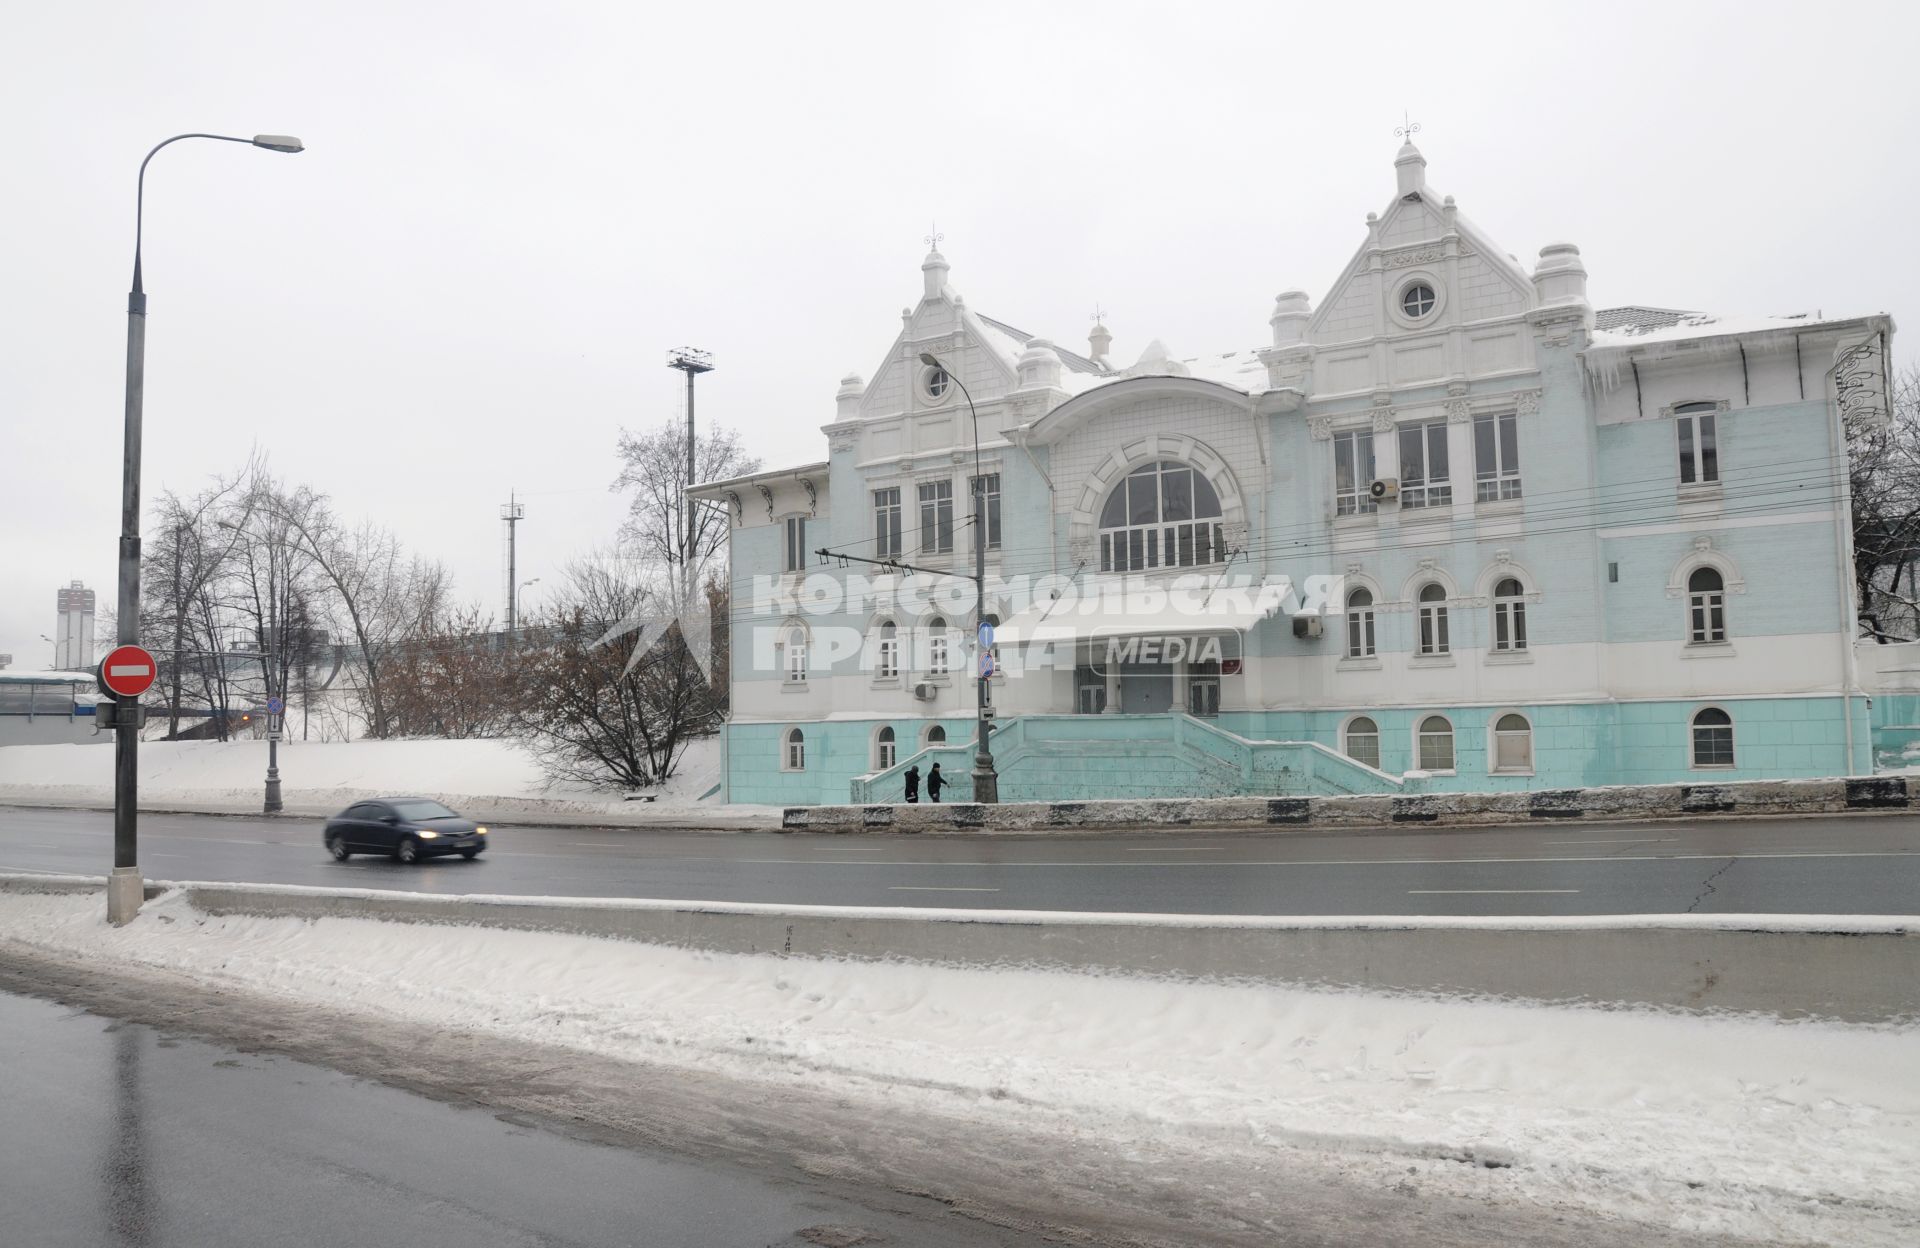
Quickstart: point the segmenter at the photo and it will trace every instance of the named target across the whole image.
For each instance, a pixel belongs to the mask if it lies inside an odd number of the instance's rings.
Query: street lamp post
[[[976,748],[972,777],[974,801],[984,803],[998,803],[998,778],[989,743],[991,709],[989,650],[984,643],[985,622],[985,557],[987,533],[984,511],[984,479],[981,469],[981,453],[977,412],[969,391],[955,371],[948,368],[932,353],[921,353],[919,359],[927,366],[941,369],[954,384],[958,385],[968,405],[973,426],[975,470],[971,488],[974,537],[976,600],[976,643],[979,647],[975,671],[977,703]]]
[[[128,301],[128,330],[125,378],[122,520],[118,549],[117,639],[123,645],[138,644],[140,581],[140,497],[146,301],[142,278],[141,249],[144,207],[144,176],[148,164],[162,148],[184,139],[199,138],[248,144],[268,150],[291,153],[303,151],[303,144],[292,136],[260,135],[250,138],[190,132],[171,137],[152,148],[141,163],[137,180],[135,261]],[[143,885],[137,862],[138,714],[135,700],[126,700],[115,714],[116,745],[114,827],[114,866],[108,886],[108,918],[115,926],[132,920],[143,899]]]

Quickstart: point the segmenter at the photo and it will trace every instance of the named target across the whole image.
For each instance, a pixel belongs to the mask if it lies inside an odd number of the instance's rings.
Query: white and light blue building
[[[966,800],[974,718],[973,582],[817,557],[821,549],[964,575],[983,535],[1001,663],[991,682],[1001,799],[1517,789],[1855,774],[1873,771],[1875,726],[1854,629],[1843,408],[1868,413],[1892,328],[1887,316],[1726,319],[1650,307],[1593,308],[1578,248],[1548,245],[1529,272],[1427,182],[1425,158],[1409,143],[1395,159],[1396,186],[1337,282],[1316,305],[1300,290],[1279,295],[1261,348],[1183,358],[1154,341],[1130,364],[1111,357],[1112,335],[1098,324],[1079,354],[972,309],[937,250],[922,263],[922,290],[872,377],[843,379],[823,461],[700,486],[695,495],[732,512],[731,718],[725,729],[729,800],[783,804],[898,800],[904,768],[938,763]],[[974,481],[984,483],[986,525],[969,523]]]

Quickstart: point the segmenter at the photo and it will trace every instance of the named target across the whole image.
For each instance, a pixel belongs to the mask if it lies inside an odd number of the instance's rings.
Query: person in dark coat
[[[937,804],[940,800],[940,791],[947,783],[941,772],[940,764],[934,763],[927,777],[927,790],[931,801]]]
[[[910,765],[904,774],[905,792],[905,802],[917,804],[919,795],[920,773],[917,765]]]

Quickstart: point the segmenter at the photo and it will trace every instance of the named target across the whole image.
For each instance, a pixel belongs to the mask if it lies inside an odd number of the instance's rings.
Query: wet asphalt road
[[[853,1230],[877,1237],[856,1242],[952,1248],[1023,1248],[1043,1242],[961,1218],[939,1203],[568,1137],[535,1124],[506,1121],[480,1109],[453,1106],[283,1057],[250,1055],[30,998],[0,994],[0,1243],[28,1248],[270,1248],[279,1244],[307,1248],[465,1248],[630,1245],[664,1248],[794,1248],[850,1242]]]
[[[807,904],[1214,914],[1572,915],[1622,913],[1781,913],[1910,914],[1920,912],[1920,816],[1892,816],[1533,826],[1468,831],[1311,834],[1173,832],[1042,838],[839,836],[494,826],[491,849],[474,863],[451,857],[408,867],[370,856],[334,864],[320,848],[320,820],[150,814],[141,818],[141,864],[149,879],[227,880],[462,893],[605,896]],[[111,865],[110,815],[98,812],[0,807],[0,869],[101,874]]]

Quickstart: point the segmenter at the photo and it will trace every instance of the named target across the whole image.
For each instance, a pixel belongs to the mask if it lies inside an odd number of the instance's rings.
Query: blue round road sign
[[[284,699],[276,696],[269,698],[266,703],[266,709],[269,714],[277,715],[283,713],[285,706]]]

